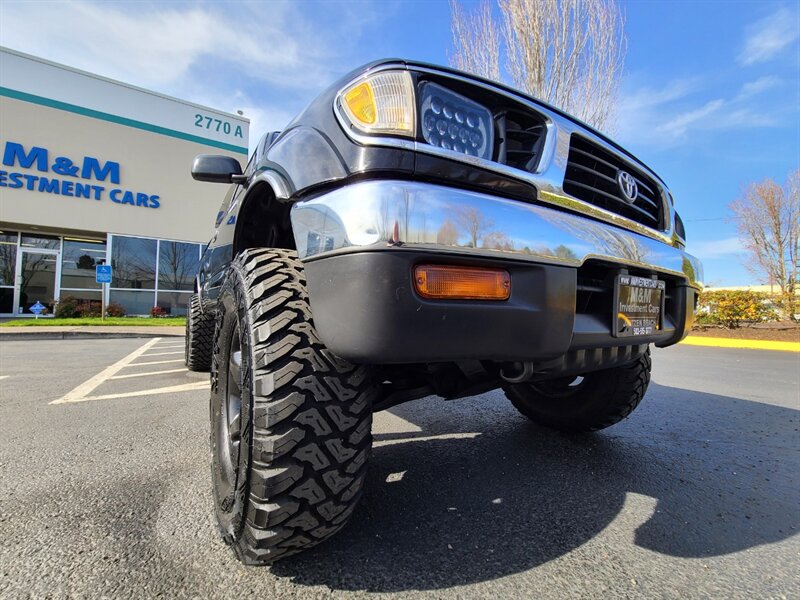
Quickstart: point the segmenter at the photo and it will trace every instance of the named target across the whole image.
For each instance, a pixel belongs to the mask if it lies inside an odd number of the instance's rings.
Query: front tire
[[[649,347],[638,359],[627,365],[585,374],[581,378],[570,377],[559,380],[549,380],[532,383],[506,384],[503,389],[506,395],[519,412],[538,424],[567,433],[591,432],[606,428],[623,420],[639,405],[646,392],[649,383],[652,364]]]
[[[276,249],[243,250],[232,263],[218,302],[217,332],[212,363],[211,424],[212,475],[216,517],[224,540],[245,564],[266,564],[317,545],[338,531],[347,522],[361,495],[371,443],[372,400],[376,390],[365,367],[355,366],[332,354],[318,339],[312,323],[303,269],[294,251]]]

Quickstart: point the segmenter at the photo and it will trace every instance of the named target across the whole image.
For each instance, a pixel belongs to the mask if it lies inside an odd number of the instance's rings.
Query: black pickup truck
[[[265,564],[308,548],[328,538],[347,522],[361,494],[370,449],[372,413],[428,395],[452,400],[500,388],[520,412],[537,423],[569,432],[596,431],[626,418],[646,394],[651,368],[649,345],[668,346],[682,340],[692,323],[702,279],[701,264],[685,251],[685,233],[668,188],[657,175],[612,140],[553,107],[499,84],[446,68],[400,60],[384,60],[358,68],[318,96],[283,132],[264,135],[245,168],[229,156],[197,156],[191,172],[196,180],[231,184],[216,220],[216,233],[203,258],[187,324],[186,363],[191,370],[211,370],[211,440],[213,489],[217,519],[224,539],[247,564]]]

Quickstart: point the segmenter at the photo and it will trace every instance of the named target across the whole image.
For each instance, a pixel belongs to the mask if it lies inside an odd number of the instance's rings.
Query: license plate
[[[665,281],[626,275],[618,275],[615,284],[613,325],[613,332],[616,337],[626,337],[647,336],[657,333],[661,328],[664,300]]]

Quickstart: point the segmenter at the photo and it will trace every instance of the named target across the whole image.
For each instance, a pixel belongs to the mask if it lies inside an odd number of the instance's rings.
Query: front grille
[[[563,188],[565,192],[581,200],[655,229],[662,229],[662,219],[661,196],[658,184],[641,170],[633,167],[598,145],[581,137],[572,135],[565,178]],[[617,176],[620,171],[625,171],[634,177],[637,183],[638,193],[633,202],[629,203],[624,197],[617,181]]]
[[[508,109],[495,117],[496,133],[496,149],[495,154],[497,162],[519,169],[530,172],[534,172],[538,164],[544,139],[545,125],[543,120],[536,115]]]

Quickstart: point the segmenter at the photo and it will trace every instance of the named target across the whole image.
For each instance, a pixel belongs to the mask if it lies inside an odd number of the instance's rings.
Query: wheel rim
[[[221,408],[221,417],[218,421],[219,433],[218,437],[219,441],[220,464],[222,468],[222,477],[226,496],[235,489],[238,470],[241,429],[242,364],[241,338],[238,325],[232,334],[228,358],[228,366],[224,404]]]

